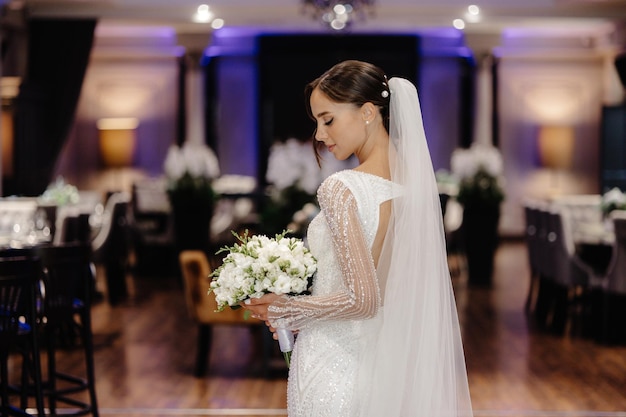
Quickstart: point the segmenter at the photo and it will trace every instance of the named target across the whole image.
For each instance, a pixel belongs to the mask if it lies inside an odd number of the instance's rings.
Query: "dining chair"
[[[535,304],[537,289],[539,285],[540,275],[540,268],[539,259],[540,255],[539,248],[539,222],[541,213],[538,207],[528,200],[524,205],[525,231],[525,238],[528,255],[528,261],[530,272],[529,287],[524,309],[527,313],[532,311]]]
[[[178,255],[174,247],[174,229],[166,187],[166,183],[162,180],[147,179],[132,183],[130,208],[129,212],[130,218],[130,233],[134,258],[133,269],[134,275],[147,276],[165,276],[178,274]]]
[[[553,286],[549,310],[550,314],[548,328],[555,333],[563,334],[568,324],[576,324],[571,321],[575,318],[581,318],[586,312],[587,291],[596,279],[594,272],[590,267],[580,260],[576,254],[567,210],[554,210],[548,214],[548,249],[545,254],[547,258],[544,262],[551,258],[551,270],[548,270]]]
[[[96,396],[93,339],[91,324],[91,304],[94,272],[91,247],[90,243],[70,243],[57,246],[50,245],[37,248],[37,253],[40,257],[44,273],[44,288],[42,320],[43,348],[47,353],[47,379],[44,384],[44,391],[51,414],[59,412],[58,403],[70,406],[63,409],[63,414],[99,416]],[[76,371],[59,369],[57,365],[57,352],[64,347],[81,346],[84,362],[84,372],[78,375]]]
[[[210,275],[212,271],[205,253],[199,250],[186,250],[179,254],[180,265],[183,277],[185,299],[189,317],[198,325],[198,331],[195,376],[199,377],[205,375],[208,367],[208,359],[211,347],[213,325],[229,325],[250,326],[264,331],[265,327],[264,322],[260,320],[246,317],[243,309],[236,310],[228,308],[221,312],[217,312],[217,306],[214,295],[209,293],[211,280]],[[264,372],[266,372],[269,359],[269,342],[263,339]],[[269,335],[269,331],[265,332]]]
[[[130,230],[128,214],[130,201],[130,195],[125,192],[115,192],[109,196],[106,202],[103,215],[102,227],[91,242],[94,260],[98,266],[103,266],[107,290],[108,301],[112,305],[117,305],[128,296],[128,290],[126,282],[126,275],[130,250]]]
[[[534,300],[531,301],[530,310],[537,324],[541,327],[545,327],[549,317],[551,301],[553,297],[554,287],[554,266],[551,254],[554,249],[555,235],[550,229],[550,210],[548,204],[538,203],[534,206],[534,210],[536,228],[535,237],[530,241],[535,244],[532,253],[534,266],[537,277],[535,284],[534,293]]]
[[[611,259],[605,275],[601,281],[601,297],[597,306],[599,313],[597,317],[599,321],[597,338],[600,343],[615,344],[626,343],[626,325],[623,319],[626,315],[626,210],[614,210],[609,215],[613,225],[615,237],[612,249]]]
[[[28,404],[28,397],[34,394],[37,414],[41,416],[45,415],[43,393],[39,343],[37,332],[37,291],[39,287],[41,272],[40,264],[36,258],[28,256],[10,257],[2,256],[0,260],[0,389],[1,393],[0,416],[30,416]],[[17,387],[10,378],[9,371],[9,359],[14,352],[20,353],[22,364],[20,383]],[[20,395],[20,406],[12,405],[11,401],[12,395]]]

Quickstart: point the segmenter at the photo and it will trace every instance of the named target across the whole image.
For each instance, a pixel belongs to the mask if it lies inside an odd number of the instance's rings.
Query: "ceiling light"
[[[468,22],[475,23],[480,21],[481,19],[480,12],[480,8],[476,5],[472,5],[468,6],[467,11],[465,14],[465,18]]]
[[[217,18],[212,21],[211,26],[214,29],[219,29],[223,27],[225,22],[224,21],[223,19]]]
[[[369,16],[373,15],[375,0],[302,0],[303,12],[311,16],[314,20],[318,21],[328,28],[339,31],[349,28],[355,21],[364,21]]]
[[[464,23],[463,19],[458,19],[458,18],[453,20],[453,26],[457,29],[461,30],[465,28],[465,21]]]
[[[204,4],[198,6],[197,10],[193,17],[192,21],[199,23],[207,23],[211,21],[213,17],[213,15],[208,5]]]

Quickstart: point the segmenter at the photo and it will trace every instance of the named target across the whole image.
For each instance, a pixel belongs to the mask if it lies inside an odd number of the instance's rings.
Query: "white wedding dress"
[[[309,246],[319,265],[310,296],[289,297],[269,307],[272,322],[285,328],[299,330],[292,358],[288,384],[288,408],[290,417],[313,416],[327,417],[332,416],[340,417],[359,416],[367,386],[359,383],[368,381],[372,363],[365,355],[374,342],[381,317],[381,297],[371,253],[372,245],[378,228],[380,204],[392,198],[394,188],[391,182],[378,176],[347,169],[332,175],[325,180],[317,193],[321,211],[311,223],[307,234]],[[357,208],[358,218],[350,216]]]
[[[459,322],[447,260],[441,208],[436,181],[421,117],[421,110],[415,86],[408,80],[395,77],[388,81],[390,96],[389,160],[392,181],[361,172],[342,171],[327,178],[317,191],[321,212],[309,226],[308,237],[311,251],[318,261],[318,269],[311,295],[281,297],[268,308],[268,318],[274,327],[299,330],[288,381],[288,407],[290,416],[377,417],[473,417]],[[379,206],[393,198],[389,223],[376,268],[370,252],[379,226]]]

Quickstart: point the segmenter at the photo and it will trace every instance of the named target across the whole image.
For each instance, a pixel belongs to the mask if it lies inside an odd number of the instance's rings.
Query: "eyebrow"
[[[317,118],[321,118],[322,117],[329,114],[329,112],[328,111],[324,111],[319,113],[316,115]]]

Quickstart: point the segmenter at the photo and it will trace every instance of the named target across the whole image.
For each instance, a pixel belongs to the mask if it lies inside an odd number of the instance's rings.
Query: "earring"
[[[370,121],[368,120],[366,120],[365,123],[367,125],[369,125]]]

